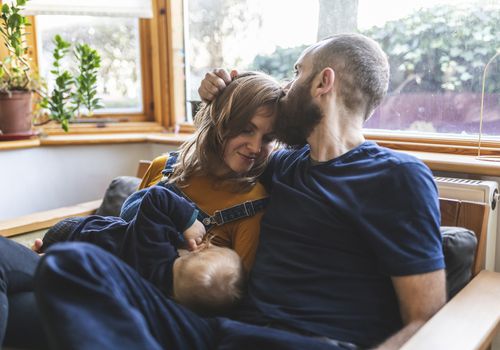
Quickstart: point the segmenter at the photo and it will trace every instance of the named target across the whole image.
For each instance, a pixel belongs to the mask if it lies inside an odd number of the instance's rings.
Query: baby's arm
[[[173,263],[178,256],[178,247],[181,242],[180,237],[182,232],[186,231],[191,232],[191,227],[197,216],[197,211],[193,205],[181,197],[161,186],[154,186],[148,190],[141,203],[136,217],[131,221],[126,233],[126,237],[122,252],[123,259],[139,272],[142,276],[166,293],[170,295],[172,283],[172,269]]]
[[[167,240],[177,247],[184,240],[180,237],[180,233],[184,233],[184,238],[188,243],[190,249],[194,249],[200,242],[205,233],[204,227],[200,222],[196,220],[198,211],[190,202],[166,188],[159,186],[155,186],[148,190],[142,201],[135,222],[132,224],[143,234],[148,236],[151,241],[163,241]]]

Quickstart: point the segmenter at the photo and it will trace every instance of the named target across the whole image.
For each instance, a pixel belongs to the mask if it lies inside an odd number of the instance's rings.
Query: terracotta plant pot
[[[4,134],[11,134],[30,133],[32,126],[32,91],[13,91],[10,95],[6,93],[0,93],[0,131]]]

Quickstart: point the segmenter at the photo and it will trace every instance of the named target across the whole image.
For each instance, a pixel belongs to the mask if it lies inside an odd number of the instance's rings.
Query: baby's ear
[[[231,69],[230,76],[232,80],[238,76],[238,71],[234,69],[232,71]]]

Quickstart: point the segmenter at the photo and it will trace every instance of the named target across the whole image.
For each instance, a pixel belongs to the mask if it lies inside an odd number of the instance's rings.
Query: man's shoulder
[[[423,162],[414,156],[407,153],[402,152],[393,150],[385,147],[380,146],[375,143],[369,143],[367,147],[368,153],[370,153],[374,159],[383,160],[396,164],[404,164],[408,163],[411,164],[413,163],[418,164],[423,164]]]
[[[299,149],[281,148],[274,152],[271,156],[271,163],[276,164],[284,164],[293,162],[299,159],[303,159],[304,157],[308,157],[310,151],[309,146],[305,146]]]
[[[369,159],[368,163],[370,163],[375,167],[380,169],[384,168],[390,172],[396,169],[400,169],[402,171],[407,171],[411,172],[415,171],[430,172],[430,169],[418,158],[410,154],[379,146],[375,143],[371,143],[366,148],[366,154]]]

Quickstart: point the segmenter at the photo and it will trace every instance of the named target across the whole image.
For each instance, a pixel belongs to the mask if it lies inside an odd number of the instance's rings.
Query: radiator
[[[498,183],[494,181],[489,181],[441,177],[435,177],[439,192],[440,197],[486,203],[489,207],[489,215],[486,238],[486,256],[485,269],[492,271],[496,270],[500,271],[500,235],[497,231],[498,215],[498,204],[499,194]],[[495,258],[498,252],[498,258]],[[495,261],[497,262],[495,267]]]

